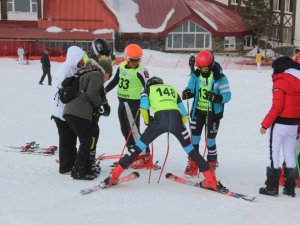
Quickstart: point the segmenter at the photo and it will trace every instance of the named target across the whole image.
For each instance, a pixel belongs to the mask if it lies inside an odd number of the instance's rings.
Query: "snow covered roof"
[[[119,28],[117,19],[108,7],[102,1],[98,0],[72,0],[72,3],[68,0],[44,0],[43,9],[43,18],[38,21],[38,27],[43,29],[47,29],[48,27],[55,26],[62,28],[63,30],[80,29],[90,30],[105,29],[109,29],[118,30]]]
[[[105,2],[118,19],[119,23],[119,33],[123,33],[127,34],[134,33],[148,33],[161,34],[164,36],[173,29],[190,19],[198,20],[205,24],[205,27],[217,36],[219,35],[232,34],[240,34],[248,32],[252,32],[251,26],[244,22],[241,17],[227,6],[224,5],[215,1],[201,0],[150,0],[105,0]]]

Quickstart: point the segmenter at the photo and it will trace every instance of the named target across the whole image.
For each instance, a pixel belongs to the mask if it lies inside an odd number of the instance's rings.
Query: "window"
[[[282,10],[281,9],[281,0],[273,0],[273,10],[278,11]]]
[[[7,6],[8,12],[12,12],[15,11],[14,6],[14,0],[7,0]]]
[[[239,0],[230,0],[230,4],[233,5],[237,5],[239,3],[237,1]]]
[[[37,0],[7,0],[7,4],[8,12],[37,12]]]
[[[225,37],[224,44],[224,48],[228,50],[229,49],[235,49],[236,39],[236,37],[232,36],[230,37]]]
[[[293,10],[293,1],[295,0],[285,0],[285,12],[292,12]]]
[[[211,47],[211,35],[209,32],[192,21],[188,21],[188,22],[177,28],[174,31],[170,32],[166,41],[167,49],[187,49],[185,50],[209,48]]]
[[[283,28],[283,42],[287,43],[291,43],[292,37],[292,29],[290,28]]]
[[[31,7],[30,12],[37,12],[37,0],[31,0],[31,4],[30,5]]]
[[[252,47],[252,36],[250,35],[245,35],[244,38],[244,48],[248,48]]]

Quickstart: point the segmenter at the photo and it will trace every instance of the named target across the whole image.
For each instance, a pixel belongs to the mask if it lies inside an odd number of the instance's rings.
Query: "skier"
[[[19,64],[24,64],[24,49],[20,46],[17,51],[18,58]]]
[[[270,128],[269,132],[270,148],[270,165],[267,169],[267,175],[266,186],[259,189],[260,194],[275,196],[278,195],[280,171],[280,148],[282,144],[284,158],[286,166],[284,170],[285,180],[285,186],[282,194],[285,194],[294,197],[295,195],[296,164],[294,154],[294,148],[297,136],[297,129],[299,129],[300,115],[300,65],[293,61],[290,57],[282,56],[275,60],[272,65],[273,71],[272,79],[273,81],[273,90],[272,88],[273,98],[272,107],[264,119],[261,124],[260,133],[265,134],[268,128]]]
[[[59,140],[59,160],[60,162],[59,171],[62,175],[71,171],[74,165],[77,153],[76,143],[77,139],[76,135],[68,125],[63,117],[63,111],[65,106],[58,97],[58,90],[62,87],[61,84],[64,79],[72,76],[85,64],[83,59],[85,52],[80,48],[76,46],[72,46],[68,48],[65,62],[61,65],[54,75],[53,79],[52,94],[52,114],[51,119],[54,119],[58,130]]]
[[[48,85],[51,86],[52,84],[52,79],[50,70],[51,66],[49,58],[49,51],[47,50],[45,50],[44,53],[41,58],[42,67],[43,73],[41,78],[39,82],[40,85],[43,85],[43,82],[46,75],[47,75],[48,79]]]
[[[188,116],[180,97],[175,88],[169,85],[164,85],[162,79],[158,77],[152,77],[147,82],[146,89],[141,93],[140,109],[146,125],[149,125],[131,150],[130,153],[121,158],[116,167],[112,170],[110,174],[103,182],[109,186],[116,184],[121,174],[133,161],[139,154],[145,151],[148,144],[162,134],[168,132],[173,134],[180,142],[185,152],[194,160],[205,177],[205,179],[201,185],[206,188],[210,188],[216,190],[218,189],[217,181],[215,176],[209,165],[192,145],[189,138],[189,134],[184,124],[187,120]],[[154,114],[153,119],[149,114],[150,107],[152,107]]]
[[[102,104],[102,100],[101,93],[103,88],[103,83],[109,79],[109,76],[112,72],[112,67],[109,61],[101,60],[99,63],[92,59],[88,59],[84,67],[80,69],[77,73],[81,75],[79,81],[79,86],[80,94],[74,99],[66,104],[63,112],[63,116],[69,126],[79,139],[80,144],[73,169],[71,175],[74,179],[87,180],[92,180],[98,176],[92,170],[90,158],[90,151],[93,140],[92,127],[94,122],[92,121],[93,111],[99,109]]]
[[[126,141],[131,129],[132,131],[127,146],[133,146],[140,137],[140,129],[139,131],[140,123],[139,106],[140,92],[144,89],[149,76],[148,70],[140,63],[143,53],[143,52],[140,46],[136,44],[129,44],[125,49],[125,53],[126,57],[124,62],[120,66],[117,70],[115,75],[105,88],[106,93],[112,90],[116,86],[118,85],[117,95],[119,100],[118,115],[122,133]],[[149,163],[152,162],[150,152],[148,146],[146,153],[133,164],[137,165],[135,169],[149,167]]]
[[[93,171],[95,175],[96,174],[100,174],[101,169],[99,164],[96,163],[96,151],[98,140],[99,139],[100,131],[98,121],[99,123],[99,118],[101,115],[106,117],[110,115],[110,106],[106,97],[106,95],[104,89],[105,88],[101,88],[101,90],[102,106],[99,108],[95,108],[92,115],[92,144],[90,150],[90,155],[91,171]],[[111,53],[111,47],[109,43],[106,39],[100,38],[96,38],[92,43],[91,50],[89,56],[92,60],[93,59],[98,62],[103,61],[101,60],[110,61],[109,57]],[[112,72],[113,71],[109,71],[111,77]]]
[[[256,53],[255,61],[257,65],[257,72],[260,73],[262,72],[261,67],[262,59],[263,57],[259,50],[257,50],[257,55]]]
[[[212,53],[206,50],[202,50],[196,57],[196,61],[195,61],[197,68],[194,72],[192,70],[188,86],[182,93],[182,99],[184,100],[194,98],[194,100],[191,111],[191,123],[190,121],[192,136],[192,142],[196,151],[199,151],[199,144],[203,127],[205,127],[206,139],[206,145],[208,150],[207,159],[213,171],[215,172],[218,165],[217,156],[216,138],[221,119],[223,116],[224,108],[224,104],[228,102],[231,98],[231,93],[227,77],[223,73],[220,65],[215,61]],[[197,176],[197,166],[195,162],[190,159],[184,173],[186,177]]]

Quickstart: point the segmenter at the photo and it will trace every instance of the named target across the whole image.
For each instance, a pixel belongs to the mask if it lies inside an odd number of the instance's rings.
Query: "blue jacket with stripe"
[[[221,68],[219,64],[215,63],[216,64],[213,68],[212,73],[213,73],[213,77],[211,85],[211,89],[214,93],[222,95],[223,98],[222,103],[210,103],[210,108],[215,119],[216,118],[221,119],[223,116],[224,108],[224,104],[230,101],[231,97],[231,93],[228,80],[226,76],[223,73]],[[191,73],[191,75],[190,80],[189,80],[187,88],[191,90],[191,91],[194,95],[194,100],[191,111],[191,118],[193,119],[195,115],[196,107],[198,102],[199,96],[199,92],[200,86],[199,77],[201,74],[199,69],[198,69]]]

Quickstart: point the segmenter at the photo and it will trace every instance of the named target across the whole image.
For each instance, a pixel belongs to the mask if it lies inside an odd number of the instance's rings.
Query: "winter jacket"
[[[103,79],[104,69],[94,60],[90,59],[87,63],[86,67],[82,68],[77,72],[81,75],[79,79],[79,89],[81,93],[80,95],[65,105],[63,115],[71,115],[79,117],[83,119],[90,120],[91,122],[93,112],[101,106],[102,102],[102,93],[104,88],[103,85]],[[91,68],[97,67],[95,70]]]
[[[273,95],[272,105],[270,110],[264,119],[261,124],[266,129],[270,127],[274,122],[278,122],[278,123],[290,125],[295,124],[295,122],[300,121],[300,70],[293,69],[289,69],[281,73],[272,75],[273,87],[272,91]]]
[[[51,67],[49,59],[49,56],[47,54],[43,54],[41,58],[41,62],[43,67],[50,68]]]
[[[23,56],[24,54],[24,49],[20,47],[21,48],[18,48],[17,52],[18,56]]]
[[[52,116],[54,116],[64,121],[65,120],[63,117],[63,112],[65,104],[64,104],[59,100],[58,95],[58,89],[62,87],[61,84],[62,82],[65,78],[73,76],[79,69],[77,65],[82,59],[85,53],[82,49],[76,46],[72,46],[68,48],[67,53],[66,60],[60,67],[56,72],[53,77],[52,86]]]
[[[230,101],[231,97],[231,93],[228,80],[226,76],[224,75],[220,66],[216,61],[215,65],[212,71],[213,75],[213,77],[211,89],[214,93],[222,95],[223,98],[222,103],[210,103],[210,107],[215,118],[221,119],[223,116],[224,108],[224,104]],[[199,70],[195,70],[197,71],[191,73],[191,76],[188,85],[188,87],[194,95],[194,99],[191,111],[191,118],[193,119],[195,115],[195,112],[199,96],[200,83],[199,80]]]

